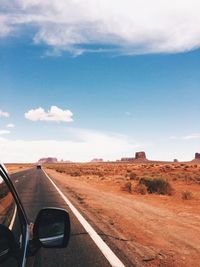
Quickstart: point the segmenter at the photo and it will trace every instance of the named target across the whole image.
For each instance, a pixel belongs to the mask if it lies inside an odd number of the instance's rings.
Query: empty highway
[[[121,259],[117,263],[118,255],[115,259],[115,254],[113,255],[114,260],[111,255],[105,250],[108,255],[108,260],[103,254],[87,232],[83,227],[72,211],[58,191],[46,175],[42,169],[33,168],[28,170],[22,171],[11,175],[12,180],[17,190],[30,222],[34,222],[39,210],[44,207],[58,207],[67,209],[70,215],[71,223],[71,235],[68,247],[64,249],[41,249],[35,258],[31,260],[31,266],[38,267],[38,266],[49,267],[63,267],[67,266],[96,267],[94,266],[103,267],[111,266],[120,267],[125,266],[124,262],[124,258],[122,264]],[[129,262],[126,266],[132,266]]]

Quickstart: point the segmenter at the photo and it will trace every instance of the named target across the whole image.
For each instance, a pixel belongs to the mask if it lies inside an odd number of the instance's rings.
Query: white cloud
[[[180,139],[185,140],[198,139],[200,139],[200,134],[192,134],[190,135],[184,136]]]
[[[11,132],[8,130],[0,130],[0,135],[9,134]]]
[[[178,136],[180,137],[175,136],[171,136],[170,139],[179,140],[187,140],[200,139],[200,134],[196,133],[194,134],[192,134],[184,136]]]
[[[113,160],[120,158],[127,155],[131,157],[136,149],[140,149],[144,147],[133,140],[128,139],[126,136],[115,134],[106,133],[102,133],[97,131],[81,129],[69,129],[69,130],[76,140],[68,140],[64,141],[52,140],[34,140],[30,141],[22,140],[10,140],[0,139],[0,157],[3,162],[34,162],[43,157],[52,156],[61,159],[76,161],[89,161],[95,157]]]
[[[44,109],[40,107],[36,109],[32,109],[25,113],[25,118],[32,121],[46,121],[67,122],[71,122],[74,120],[72,119],[73,113],[69,110],[63,110],[59,108],[56,106],[51,106],[50,111],[49,109],[46,113]]]
[[[10,123],[5,126],[8,128],[14,128],[16,126],[12,123]]]
[[[58,54],[61,51],[68,51],[76,55],[78,55],[86,51],[91,52],[95,51],[100,52],[104,50],[128,54],[152,53],[167,52],[179,52],[188,51],[200,47],[200,15],[199,17],[200,4],[199,0],[148,0],[84,0],[67,0],[45,0],[41,1],[37,0],[1,0],[1,6],[4,13],[0,13],[0,36],[4,36],[12,34],[20,33],[23,28],[26,29],[28,25],[34,29],[33,39],[35,43],[43,43],[53,48],[54,52]],[[94,44],[99,44],[99,48],[87,47]]]
[[[9,113],[4,111],[0,110],[0,117],[9,117],[11,115]]]

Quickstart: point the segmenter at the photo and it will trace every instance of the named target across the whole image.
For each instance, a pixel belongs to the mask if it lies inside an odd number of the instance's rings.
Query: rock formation
[[[136,151],[135,156],[134,158],[130,157],[123,158],[122,157],[120,161],[125,162],[131,162],[138,161],[136,162],[141,161],[147,161],[146,155],[145,152],[141,151],[143,152],[137,152]]]
[[[135,158],[127,157],[125,158],[121,158],[121,160],[119,161],[126,162],[131,162],[135,160]]]
[[[197,153],[196,151],[195,156],[195,158],[190,162],[196,163],[200,163],[200,153]]]
[[[90,161],[92,162],[101,162],[105,161],[101,158],[95,158]]]
[[[57,158],[49,157],[45,158],[42,158],[37,162],[42,164],[43,163],[57,163],[58,162]]]
[[[200,153],[195,153],[195,160],[200,160]]]
[[[135,159],[138,160],[146,160],[146,156],[145,152],[136,152],[135,155]]]

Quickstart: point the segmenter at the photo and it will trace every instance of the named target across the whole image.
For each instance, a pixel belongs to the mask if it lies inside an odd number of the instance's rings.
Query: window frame
[[[5,167],[1,164],[0,165],[0,174],[2,178],[8,187],[14,199],[17,206],[17,209],[21,226],[22,230],[22,256],[20,260],[20,265],[21,267],[25,267],[26,258],[29,239],[29,225],[27,217],[21,202],[14,186],[12,183],[12,181]]]

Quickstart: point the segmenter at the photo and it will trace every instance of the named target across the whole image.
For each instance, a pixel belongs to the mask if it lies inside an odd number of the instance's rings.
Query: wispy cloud
[[[35,109],[32,109],[25,113],[25,118],[32,121],[47,121],[66,122],[71,122],[74,120],[72,119],[73,113],[69,110],[63,110],[59,108],[56,106],[51,106],[49,110],[46,113],[44,109],[40,107]]]
[[[200,134],[192,134],[190,135],[184,136],[180,139],[185,140],[198,139],[200,139]]]
[[[84,1],[80,0],[73,1],[59,0],[14,0],[10,1],[2,0],[1,4],[0,23],[0,38],[14,34],[19,33],[28,26],[35,30],[32,37],[35,43],[39,44],[43,43],[53,48],[54,51],[67,51],[72,53],[78,55],[87,51],[104,51],[105,45],[112,51],[127,54],[158,53],[165,52],[169,53],[188,51],[200,47],[200,15],[199,17],[200,4],[199,0],[195,0],[185,1],[181,0],[167,1],[153,0],[149,1],[143,0],[108,0],[88,0]],[[99,44],[98,49],[93,49],[93,44]]]
[[[194,134],[192,134],[184,136],[178,136],[180,137],[175,136],[171,136],[170,139],[179,140],[187,140],[200,139],[200,134],[196,133]]]
[[[8,130],[0,130],[0,135],[10,134],[9,133],[11,132]]]
[[[9,117],[11,115],[9,113],[4,111],[0,110],[0,117]]]
[[[16,126],[12,123],[10,123],[5,126],[8,128],[14,128]]]

